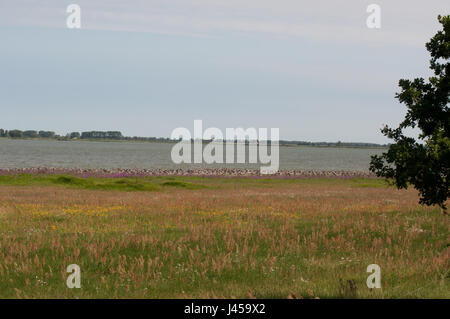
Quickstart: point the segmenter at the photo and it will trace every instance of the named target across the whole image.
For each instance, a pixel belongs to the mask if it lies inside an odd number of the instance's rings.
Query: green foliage
[[[23,136],[23,132],[20,130],[10,130],[8,134],[9,134],[9,137],[14,138],[22,138]]]
[[[117,131],[109,131],[105,132],[99,131],[90,131],[88,132],[82,132],[81,137],[83,139],[115,139],[119,140],[123,138],[123,136],[121,132]]]
[[[38,132],[34,130],[28,130],[23,132],[23,137],[31,138],[35,138],[38,137]]]
[[[42,130],[38,132],[38,136],[42,138],[55,138],[56,136],[55,132],[51,131],[42,131]]]
[[[406,105],[408,110],[405,118],[395,130],[387,126],[382,129],[382,133],[389,138],[394,140],[387,151],[380,156],[373,156],[371,161],[370,168],[378,176],[388,178],[399,188],[407,188],[410,183],[420,192],[420,204],[433,205],[439,205],[445,212],[447,207],[445,203],[449,196],[450,148],[450,115],[448,105],[450,101],[450,15],[437,17],[443,28],[425,45],[431,56],[430,67],[434,72],[434,76],[430,77],[427,83],[423,78],[417,78],[412,81],[403,79],[398,82],[402,91],[395,96],[398,100]],[[404,135],[403,130],[408,127],[420,129],[420,134],[418,140]]]
[[[72,132],[71,134],[70,132],[70,136],[69,134],[70,139],[77,139],[81,137],[81,136],[79,132]]]

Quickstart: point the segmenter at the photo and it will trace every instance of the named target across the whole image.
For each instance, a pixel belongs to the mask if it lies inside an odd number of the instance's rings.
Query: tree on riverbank
[[[434,75],[427,82],[422,78],[417,78],[412,81],[403,79],[398,82],[402,92],[396,94],[396,98],[407,106],[407,113],[405,118],[395,130],[387,126],[382,129],[382,133],[387,137],[394,140],[387,151],[380,156],[372,156],[370,170],[379,176],[388,178],[400,189],[412,184],[420,193],[420,203],[428,205],[439,205],[446,213],[446,202],[449,197],[450,149],[450,114],[448,105],[450,101],[450,15],[437,17],[443,28],[425,45],[431,56],[430,69],[434,71]],[[405,136],[403,130],[407,128],[417,128],[421,131],[417,140],[411,137]]]

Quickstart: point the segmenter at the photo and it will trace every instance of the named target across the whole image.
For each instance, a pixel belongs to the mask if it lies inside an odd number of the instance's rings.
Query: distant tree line
[[[75,140],[79,139],[90,140],[112,140],[135,141],[158,142],[176,142],[179,140],[173,140],[169,138],[145,137],[141,137],[135,136],[131,137],[122,135],[121,131],[96,131],[76,132],[72,132],[65,135],[59,135],[52,131],[43,131],[29,130],[23,131],[15,129],[7,131],[9,130],[0,129],[0,137],[31,139],[36,138],[41,138],[63,140]],[[385,147],[389,145],[384,145],[372,143],[339,142],[317,142],[295,141],[285,141],[281,140],[278,144],[288,146],[308,146],[331,147]],[[204,142],[209,142],[212,140],[204,140]]]
[[[15,129],[13,130],[8,130],[0,129],[0,137],[22,138],[54,138],[58,136],[52,131],[41,131],[29,130],[23,131]]]
[[[172,142],[174,141],[169,138],[155,137],[140,137],[136,136],[130,137],[127,136],[123,138],[124,140],[133,141],[139,141],[156,142]]]
[[[82,132],[80,138],[83,139],[108,139],[119,140],[123,139],[123,134],[119,131],[109,131],[103,132],[105,131],[91,131],[87,132]],[[77,132],[71,133],[71,137],[72,135],[73,134],[77,134]]]
[[[131,137],[127,136],[123,136],[120,131],[96,131],[76,132],[72,132],[65,135],[59,135],[52,131],[44,131],[28,130],[24,131],[15,129],[13,130],[8,130],[0,129],[0,137],[6,137],[20,139],[25,139],[42,138],[62,140],[74,140],[78,139],[93,140],[114,140],[137,141],[162,142],[167,142],[172,141],[168,138],[146,137],[141,137],[135,136]]]
[[[340,142],[342,141],[334,142],[318,142],[296,141],[286,141],[280,140],[278,144],[283,145],[290,146],[288,145],[305,146],[310,146],[331,147],[368,147],[366,148],[373,147],[386,147],[389,145],[385,144],[368,143],[360,142]]]

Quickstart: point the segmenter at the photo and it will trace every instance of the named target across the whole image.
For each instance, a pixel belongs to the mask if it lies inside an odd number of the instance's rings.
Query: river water
[[[0,168],[56,167],[69,168],[125,168],[150,169],[154,168],[169,169],[184,168],[182,169],[207,167],[212,168],[222,167],[239,168],[257,168],[267,165],[255,164],[174,164],[171,159],[171,150],[174,144],[164,143],[124,142],[78,141],[34,140],[20,140],[0,139]],[[315,170],[331,170],[368,171],[370,156],[382,153],[382,149],[355,148],[295,147],[280,146],[280,169]]]

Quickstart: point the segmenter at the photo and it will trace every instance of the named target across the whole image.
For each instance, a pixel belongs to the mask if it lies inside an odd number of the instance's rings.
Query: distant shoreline
[[[91,177],[102,178],[125,178],[142,177],[179,176],[202,177],[238,177],[261,178],[291,178],[295,179],[308,178],[334,178],[339,179],[362,178],[377,178],[376,175],[370,172],[358,171],[322,170],[287,170],[281,169],[276,174],[266,175],[262,175],[258,169],[249,169],[211,168],[185,169],[120,169],[122,168],[112,169],[101,168],[95,169],[69,168],[51,167],[36,167],[34,168],[10,168],[0,169],[0,176],[25,174],[36,175],[70,175],[87,178]]]
[[[20,140],[33,141],[49,141],[72,142],[103,142],[126,143],[146,143],[175,144],[179,142],[175,140],[156,140],[122,139],[98,139],[94,138],[86,139],[82,139],[48,138],[28,138],[24,137],[18,138],[4,137],[0,137],[0,141],[3,140],[7,140],[16,141]],[[388,149],[387,145],[381,145],[376,144],[372,145],[362,145],[365,143],[346,143],[344,142],[340,145],[336,145],[339,143],[325,142],[319,142],[317,143],[311,142],[311,144],[295,144],[302,142],[291,141],[280,141],[278,146],[287,147],[301,147],[324,148],[340,148],[363,149]],[[203,142],[206,143],[212,142],[204,140]],[[327,145],[320,145],[321,143]],[[356,144],[354,145],[347,145],[349,144]]]

